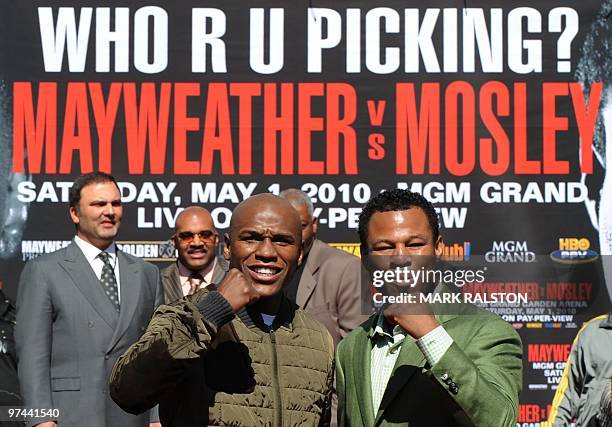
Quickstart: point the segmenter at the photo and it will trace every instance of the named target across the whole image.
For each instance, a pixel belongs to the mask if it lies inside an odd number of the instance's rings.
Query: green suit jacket
[[[426,359],[413,340],[405,340],[386,388],[380,407],[376,413],[373,408],[370,373],[370,359],[373,333],[377,317],[373,316],[342,340],[337,348],[336,375],[339,404],[338,419],[340,426],[408,426],[412,427],[489,426],[507,427],[517,425],[518,399],[522,381],[522,348],[520,338],[514,329],[497,315],[463,303],[462,313],[437,315],[438,319],[454,341],[442,358],[434,367],[428,366]],[[456,388],[448,385],[452,382],[456,383]]]

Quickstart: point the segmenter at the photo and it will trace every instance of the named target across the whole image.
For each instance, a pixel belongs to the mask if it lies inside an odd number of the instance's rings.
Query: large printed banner
[[[461,263],[476,258],[492,273],[481,283],[463,290],[483,294],[512,292],[529,295],[527,301],[481,302],[516,327],[524,341],[525,374],[519,425],[538,426],[546,417],[573,340],[583,322],[610,309],[604,277],[605,256],[612,255],[612,152],[605,143],[611,137],[612,1],[496,1],[315,1],[305,2],[212,0],[207,2],[3,1],[0,32],[0,275],[10,296],[16,296],[18,275],[27,259],[67,246],[75,230],[67,215],[68,190],[75,176],[98,169],[111,173],[119,180],[125,211],[119,242],[122,250],[165,266],[175,258],[170,238],[177,214],[189,204],[208,207],[220,232],[227,229],[235,205],[253,194],[295,187],[305,190],[315,204],[321,239],[358,255],[357,219],[364,202],[382,189],[400,187],[418,191],[436,204],[446,245],[444,259]]]

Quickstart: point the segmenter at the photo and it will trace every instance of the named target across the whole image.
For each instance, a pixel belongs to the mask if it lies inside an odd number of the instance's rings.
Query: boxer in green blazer
[[[337,348],[336,377],[339,401],[338,420],[340,426],[407,426],[411,427],[492,426],[507,427],[516,425],[522,377],[522,351],[520,338],[513,328],[498,316],[467,303],[454,304],[450,310],[424,303],[411,308],[388,305],[342,340]],[[441,255],[443,248],[436,214],[432,204],[420,195],[404,190],[391,190],[379,194],[367,203],[360,216],[359,231],[363,254],[390,260],[387,269],[402,265],[415,270],[432,268],[434,259]],[[434,291],[424,283],[413,283],[418,294],[452,292],[446,285],[438,284]]]

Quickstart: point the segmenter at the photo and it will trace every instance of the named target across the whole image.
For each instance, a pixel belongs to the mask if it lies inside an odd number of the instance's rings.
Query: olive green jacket
[[[438,319],[454,342],[435,366],[428,366],[426,359],[413,340],[404,341],[378,410],[373,410],[370,373],[371,338],[378,319],[375,315],[341,341],[337,349],[337,368],[338,416],[340,426],[365,426],[451,427],[455,426],[508,427],[517,425],[518,401],[522,380],[522,352],[520,338],[510,325],[494,314],[471,306],[469,313],[439,314]]]
[[[286,426],[303,425],[314,426],[328,424],[330,415],[330,399],[333,382],[334,346],[332,338],[326,328],[285,299],[272,327],[264,326],[260,315],[243,310],[235,318],[228,303],[219,293],[202,290],[194,295],[186,297],[170,305],[163,305],[158,308],[145,333],[118,361],[113,370],[110,383],[111,396],[120,407],[131,413],[139,413],[159,403],[160,421],[164,427],[181,426]]]

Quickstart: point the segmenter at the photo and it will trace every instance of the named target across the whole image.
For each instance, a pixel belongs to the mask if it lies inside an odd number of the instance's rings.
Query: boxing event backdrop
[[[23,2],[2,2],[0,49],[1,132],[0,147],[0,277],[14,298],[19,274],[26,260],[67,245],[74,232],[67,213],[68,188],[78,174],[99,169],[113,174],[120,182],[125,210],[120,239],[122,249],[163,266],[174,259],[174,250],[169,240],[179,209],[195,204],[209,208],[220,231],[227,230],[233,207],[251,194],[299,187],[314,200],[321,238],[358,256],[357,217],[363,204],[379,190],[398,187],[419,191],[436,204],[446,244],[444,259],[455,264],[468,263],[490,269],[483,282],[466,285],[464,290],[484,295],[503,292],[527,295],[529,301],[480,302],[517,327],[524,341],[525,376],[519,425],[537,425],[545,418],[574,337],[585,320],[610,309],[602,268],[612,243],[612,180],[606,160],[606,116],[612,128],[609,88],[612,2],[586,1],[305,1],[301,2],[213,0],[206,2]]]

